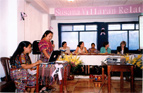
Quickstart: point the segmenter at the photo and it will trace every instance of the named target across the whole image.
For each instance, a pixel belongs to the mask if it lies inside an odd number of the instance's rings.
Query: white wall
[[[0,43],[1,41],[0,50],[0,57],[7,57],[11,56],[16,48],[17,44],[17,0],[1,0],[0,3],[1,3],[0,7],[1,11],[0,15],[1,13],[0,19],[1,17],[0,25],[1,29],[0,30]],[[0,64],[0,68],[1,74],[0,72],[0,77],[3,77],[4,75],[4,71],[2,70],[3,68],[1,66],[1,62]]]
[[[55,44],[55,49],[58,49],[59,44],[58,43],[59,40],[57,39],[59,38],[58,35],[58,23],[79,23],[94,22],[120,22],[124,21],[122,22],[129,21],[138,21],[138,15],[140,14],[126,14],[122,15],[99,15],[95,16],[97,15],[93,16],[63,16],[55,17],[55,19],[51,20],[51,25],[53,28],[53,30],[52,30],[54,33],[53,39]]]
[[[0,43],[1,41],[0,50],[0,57],[8,57],[12,56],[12,55],[16,49],[19,43],[20,42],[26,40],[31,42],[32,44],[34,40],[40,40],[43,34],[48,28],[48,24],[50,24],[50,16],[47,15],[49,14],[44,14],[40,12],[30,4],[25,2],[25,0],[0,0],[0,16],[1,20],[0,23]],[[1,77],[5,76],[4,71],[0,62],[0,77]],[[21,17],[20,12],[25,12],[27,15],[27,17],[25,17],[25,20],[21,20]],[[34,61],[35,63],[35,56],[31,54],[30,55],[33,63]]]
[[[42,36],[46,29],[48,29],[48,15],[46,14],[44,14],[40,12],[36,9],[30,4],[26,3],[25,8],[25,12],[27,15],[27,17],[25,17],[25,25],[24,30],[25,28],[24,33],[24,40],[30,41],[32,44],[34,40],[40,40]],[[37,61],[35,60],[35,56],[31,54],[31,56],[30,54],[31,58],[32,62],[33,62]]]
[[[25,27],[25,21],[21,20],[21,14],[19,13],[24,12],[25,12],[25,7],[26,3],[25,0],[17,0],[18,4],[17,2],[17,8],[18,6],[17,11],[17,37],[18,39],[17,40],[18,44],[25,39],[25,33],[24,35]]]

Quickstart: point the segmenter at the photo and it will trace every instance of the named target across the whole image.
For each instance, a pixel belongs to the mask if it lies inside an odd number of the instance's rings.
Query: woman
[[[64,42],[66,41],[62,42],[62,47],[60,47],[60,50],[64,51],[66,54],[70,54],[70,48],[68,47],[66,42]]]
[[[27,68],[28,69],[33,69],[31,68],[41,63],[43,62],[40,60],[32,64],[29,56],[29,52],[30,54],[32,49],[31,47],[31,43],[27,41],[22,41],[18,46],[12,57],[10,58],[10,62],[12,70],[21,70],[19,71],[25,70],[26,72],[21,72],[24,74],[26,74],[27,73],[27,78],[27,82],[23,82],[22,79],[17,79],[17,77],[12,76],[14,80],[15,84],[16,82],[16,87],[18,92],[23,92],[27,91],[34,92],[35,90],[35,88],[31,88],[31,89],[32,90],[28,89],[26,91],[25,86],[35,86],[36,82],[36,76],[34,76],[28,73],[27,72]],[[11,75],[13,75],[13,73],[15,72],[11,71]]]
[[[75,51],[75,53],[84,54],[88,53],[87,49],[86,48],[85,46],[84,48],[84,42],[82,41],[80,42],[79,43]]]
[[[52,51],[53,51],[53,47],[54,47],[51,42],[51,40],[53,36],[53,32],[49,30],[47,30],[43,35],[41,40],[38,45],[39,47],[40,52],[41,51],[40,59],[44,62],[48,62]]]
[[[111,53],[111,49],[109,47],[109,42],[105,42],[104,41],[103,46],[102,48],[101,46],[100,53],[110,54]]]
[[[90,53],[99,53],[99,52],[95,47],[95,43],[92,43],[91,45],[91,49],[90,47],[88,51]]]
[[[127,42],[123,41],[119,44],[121,45],[117,47],[117,54],[124,54],[128,53],[128,48],[126,47],[126,43]]]

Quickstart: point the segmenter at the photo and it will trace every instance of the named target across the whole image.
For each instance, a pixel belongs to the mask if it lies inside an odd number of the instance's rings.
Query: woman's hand
[[[23,67],[21,68],[27,69],[31,68],[43,62],[40,60],[37,61],[37,62],[30,64],[24,64],[20,65]]]
[[[35,63],[37,63],[37,65],[43,62],[40,60],[39,60]]]

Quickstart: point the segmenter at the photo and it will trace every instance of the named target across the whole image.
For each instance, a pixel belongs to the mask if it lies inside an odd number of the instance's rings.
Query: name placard
[[[55,8],[55,16],[73,16],[88,15],[103,15],[118,14],[122,14],[137,13],[143,13],[143,5],[141,4],[135,4],[137,5],[132,5],[120,6],[104,7],[93,7],[77,8]]]

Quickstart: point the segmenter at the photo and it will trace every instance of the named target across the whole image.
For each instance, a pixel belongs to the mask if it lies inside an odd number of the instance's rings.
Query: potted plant
[[[74,74],[78,71],[78,69],[82,68],[82,62],[83,64],[82,59],[81,61],[79,56],[78,58],[76,54],[76,57],[74,54],[74,57],[71,53],[71,55],[62,54],[64,55],[60,56],[58,60],[61,61],[65,61],[69,63],[70,67],[70,74],[69,78],[72,79],[74,78]]]
[[[125,57],[126,61],[126,63],[128,63],[134,65],[136,67],[140,67],[138,68],[143,69],[143,66],[142,63],[143,65],[142,54],[140,54],[136,57],[133,58],[133,59],[129,57],[128,53]]]

